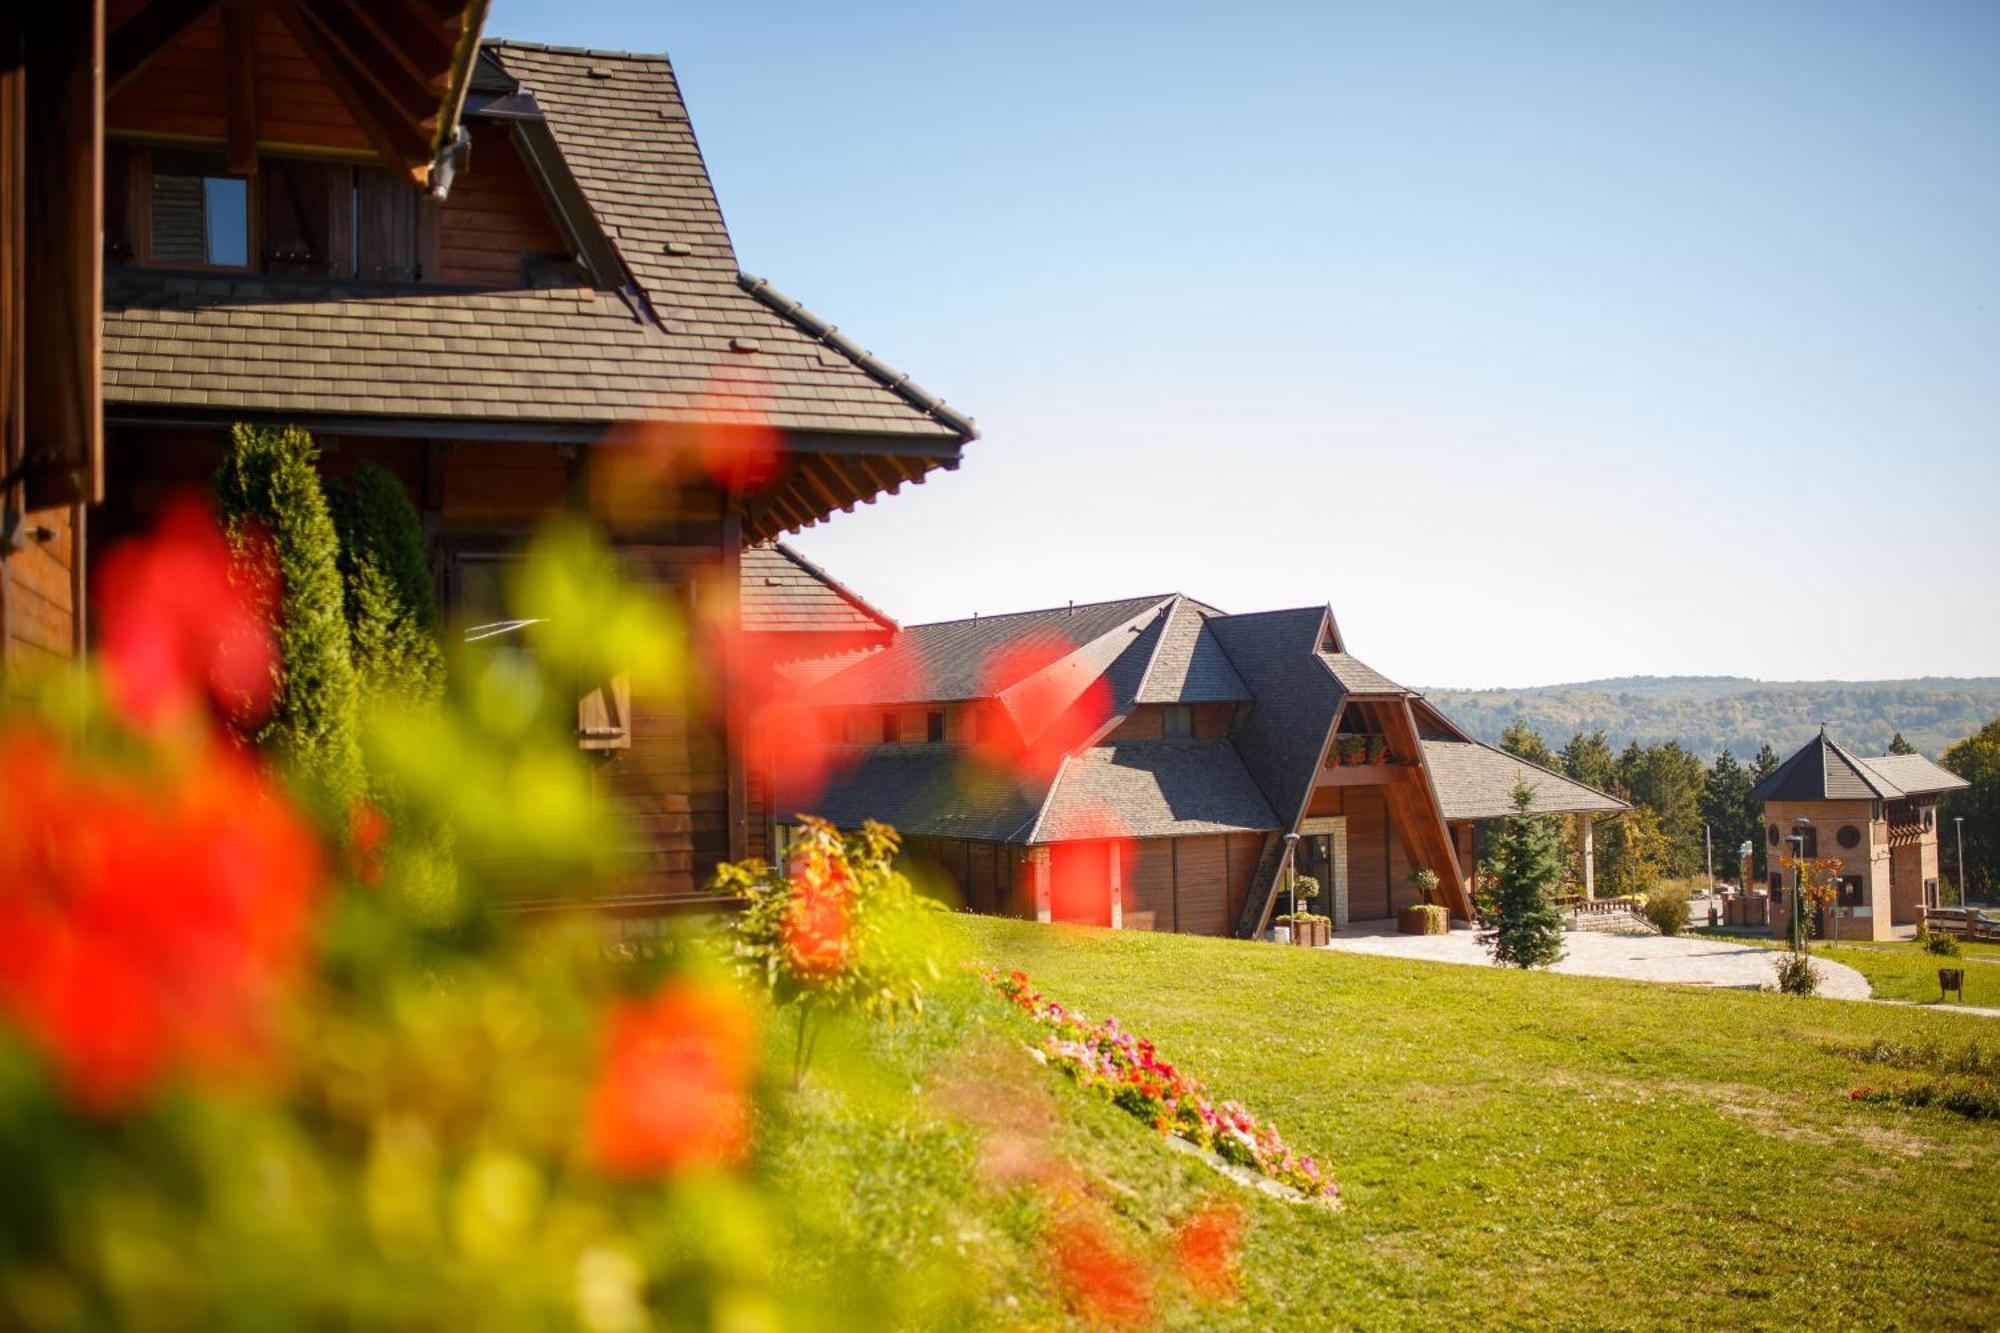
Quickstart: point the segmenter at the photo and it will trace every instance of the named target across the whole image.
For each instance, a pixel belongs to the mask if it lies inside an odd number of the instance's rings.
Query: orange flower
[[[168,774],[91,769],[68,756],[42,731],[18,726],[0,737],[0,1009],[53,1063],[73,1101],[104,1113],[132,1106],[169,1072],[222,1073],[260,1064],[269,1053],[270,1021],[301,966],[322,863],[312,831],[248,757],[207,746]]]
[[[252,728],[268,714],[276,686],[276,655],[267,618],[277,591],[276,561],[268,541],[253,540],[234,556],[204,503],[191,497],[172,504],[150,535],[120,543],[106,558],[97,584],[100,654],[108,693],[115,708],[133,726],[153,731],[187,720],[212,703],[232,724]]]
[[[1151,1273],[1092,1221],[1074,1217],[1057,1223],[1047,1240],[1058,1281],[1072,1306],[1084,1317],[1105,1324],[1136,1326],[1150,1322],[1153,1310],[1153,1283]]]
[[[849,964],[851,939],[850,900],[853,888],[846,865],[837,859],[803,851],[795,855],[788,871],[795,893],[784,923],[784,940],[791,969],[802,980],[825,979],[839,974]]]
[[[750,1135],[748,1093],[756,1039],[751,1012],[738,994],[713,985],[674,979],[647,1001],[619,1001],[608,1015],[605,1059],[586,1108],[586,1127],[591,1155],[605,1173],[625,1177],[655,1176],[695,1165],[735,1163],[747,1152]]]
[[[1241,1210],[1225,1202],[1210,1202],[1197,1209],[1176,1230],[1174,1243],[1177,1266],[1199,1295],[1212,1299],[1222,1299],[1234,1293],[1236,1286],[1236,1266],[1244,1224]]]

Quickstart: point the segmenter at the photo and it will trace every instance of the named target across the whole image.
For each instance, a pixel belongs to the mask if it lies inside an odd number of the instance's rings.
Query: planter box
[[[1330,942],[1331,926],[1329,922],[1319,921],[1301,922],[1295,921],[1291,927],[1293,944],[1303,947],[1320,947]]]
[[[1440,906],[1419,904],[1403,909],[1398,918],[1399,933],[1422,935],[1442,935],[1449,932],[1449,915],[1446,909]]]

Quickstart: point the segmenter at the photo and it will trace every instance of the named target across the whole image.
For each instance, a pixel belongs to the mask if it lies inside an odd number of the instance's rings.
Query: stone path
[[[1760,989],[1774,984],[1777,950],[1715,938],[1570,932],[1565,935],[1566,957],[1551,970],[1561,973],[1743,989]],[[1353,923],[1333,937],[1329,949],[1468,965],[1493,965],[1473,929],[1461,926],[1440,937],[1398,934],[1394,922]],[[1821,997],[1854,1000],[1870,999],[1870,986],[1863,975],[1851,967],[1815,957],[1815,964],[1822,972]]]

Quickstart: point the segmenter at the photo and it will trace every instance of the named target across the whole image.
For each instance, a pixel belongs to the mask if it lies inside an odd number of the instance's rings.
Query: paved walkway
[[[1565,934],[1566,956],[1550,970],[1562,973],[1741,989],[1761,989],[1774,985],[1778,951],[1716,938],[1683,936],[1627,935],[1578,931]],[[1467,965],[1493,965],[1489,953],[1478,943],[1475,930],[1460,925],[1444,936],[1400,935],[1393,921],[1352,923],[1332,938],[1330,949]],[[1868,1000],[1871,993],[1866,978],[1853,968],[1814,957],[1823,979],[1819,994],[1829,998]]]

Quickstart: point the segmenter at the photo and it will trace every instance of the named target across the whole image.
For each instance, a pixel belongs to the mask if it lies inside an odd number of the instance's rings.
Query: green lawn
[[[1964,1004],[2000,1009],[2000,945],[1985,943],[1964,943],[1960,959],[1932,955],[1911,940],[1831,944],[1813,943],[1812,954],[1850,966],[1865,975],[1876,998],[1927,1004],[1940,1004],[1941,995],[1937,975],[1940,967],[1960,967],[1964,972]],[[1783,947],[1782,942],[1755,938],[1745,941],[1774,948]],[[1956,992],[1950,1004],[1960,1003]]]
[[[1043,993],[1095,1016],[1116,1015],[1221,1096],[1240,1099],[1332,1169],[1348,1201],[1339,1214],[1272,1203],[1167,1150],[1146,1129],[1022,1056],[1023,1025],[975,986],[953,977],[919,1025],[832,1041],[804,1094],[765,1133],[765,1170],[801,1210],[800,1234],[778,1262],[793,1290],[818,1293],[825,1319],[861,1326],[1063,1323],[1042,1240],[1051,1205],[1036,1185],[995,1183],[979,1164],[1011,1136],[1054,1148],[1135,1253],[1164,1256],[1174,1222],[1217,1192],[1240,1200],[1248,1215],[1239,1300],[1219,1308],[1196,1305],[1168,1278],[1155,1306],[1164,1327],[1308,1328],[1405,1325],[1994,1326],[2000,1319],[2000,1123],[1849,1102],[1849,1087],[1913,1077],[1841,1054],[1874,1042],[1996,1045],[1996,1021],[1916,1009],[1507,972],[1166,935],[1075,931],[958,916],[950,927],[969,957],[1027,970]]]

